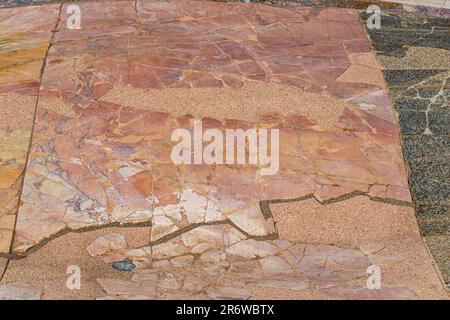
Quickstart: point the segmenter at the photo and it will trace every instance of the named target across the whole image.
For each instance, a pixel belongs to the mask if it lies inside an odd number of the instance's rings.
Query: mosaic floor
[[[433,49],[440,66],[400,68],[387,38],[365,30],[364,16],[358,9],[303,5],[298,3],[276,5],[230,2],[137,0],[138,1],[79,2],[81,29],[69,29],[71,4],[52,3],[33,6],[0,8],[0,226],[0,299],[448,299],[448,262],[448,185],[448,162],[443,160],[441,180],[443,187],[420,193],[428,185],[418,178],[426,161],[408,152],[412,142],[429,137],[408,128],[420,120],[444,145],[448,130],[448,68],[450,63],[447,25],[431,25],[433,45],[404,43],[398,50],[408,47],[415,62],[414,50]],[[226,151],[227,164],[196,158],[209,150],[196,132],[215,132],[215,143],[222,133],[238,129],[259,132],[258,152],[243,143],[242,154]],[[428,94],[426,89],[441,84],[436,93],[405,99],[400,90],[410,90],[411,83],[390,76],[411,69],[430,69],[413,89]],[[193,149],[182,149],[193,164],[173,162],[174,132],[180,129],[193,134]],[[79,268],[81,287],[73,289],[68,284],[69,271]],[[381,272],[381,288],[373,289],[368,285],[374,267]],[[436,198],[441,205],[440,221],[429,217]],[[403,106],[417,103],[423,119]],[[440,230],[436,233],[427,231],[429,224]],[[279,154],[276,165],[267,157]],[[448,145],[440,155],[442,160],[450,149]],[[266,154],[260,150],[269,138]],[[420,134],[409,144],[410,134]],[[278,132],[278,144],[272,144]],[[271,133],[262,139],[261,132]]]

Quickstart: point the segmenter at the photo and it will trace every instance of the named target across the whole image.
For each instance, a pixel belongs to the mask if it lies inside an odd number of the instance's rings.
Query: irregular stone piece
[[[133,263],[127,262],[129,261],[123,260],[125,261],[121,261],[113,263],[112,266],[113,268],[118,270],[120,271],[124,271],[129,272],[133,271],[136,267]]]
[[[256,236],[262,236],[269,235],[272,230],[269,224],[263,216],[260,210],[259,205],[255,205],[250,207],[227,214],[227,217],[240,228],[244,231],[251,235]]]
[[[171,264],[176,267],[185,267],[191,265],[194,259],[194,257],[190,255],[185,255],[187,256],[183,256],[172,258],[170,261]]]
[[[277,256],[269,256],[259,260],[260,263],[262,268],[263,273],[268,274],[278,274],[293,273],[293,269],[291,267],[286,261],[281,258]]]
[[[183,279],[179,279],[179,276],[173,273],[167,272],[163,272],[160,276],[157,286],[160,288],[176,290],[181,289]]]
[[[129,258],[133,259],[134,258],[141,258],[146,256],[146,252],[142,249],[133,249],[126,252],[125,251],[125,255]]]
[[[124,295],[131,294],[136,291],[139,287],[140,285],[137,283],[129,281],[114,279],[97,279],[97,281],[101,286],[108,294],[117,295]]]
[[[149,282],[156,283],[159,278],[159,271],[157,270],[149,269],[145,269],[137,272],[134,272],[132,279],[132,281],[139,282]]]
[[[42,289],[37,288],[33,286],[25,284],[0,284],[0,300],[40,300],[42,295]]]
[[[187,248],[180,244],[175,243],[171,242],[165,242],[167,243],[163,243],[153,246],[152,249],[152,257],[156,258],[157,259],[162,259],[164,258],[180,256],[189,252]]]
[[[213,250],[211,251],[207,251],[200,256],[200,260],[205,263],[219,264],[220,263],[226,260],[226,256],[224,252],[222,251],[217,250]]]
[[[286,275],[288,276],[283,276],[261,277],[263,278],[255,281],[257,286],[276,288],[296,290],[300,290],[299,291],[308,289],[310,287],[309,283],[306,279],[299,276],[294,276]]]
[[[275,246],[268,242],[255,240],[253,239],[249,239],[234,244],[225,251],[230,254],[233,254],[248,258],[264,257],[275,254],[279,249]]]
[[[218,266],[212,265],[214,266],[208,266],[203,268],[203,269],[208,275],[213,276],[218,276],[223,274],[227,271],[226,270],[223,266]]]
[[[259,262],[260,261],[252,260],[245,260],[247,261],[232,262],[230,266],[230,271],[235,273],[242,274],[257,274],[262,272],[261,270],[261,266]]]
[[[87,248],[87,250],[92,257],[93,257],[105,254],[113,250],[124,249],[127,245],[126,241],[124,236],[120,234],[107,234],[98,238],[91,244]]]
[[[178,230],[178,228],[170,218],[163,216],[153,216],[152,221],[151,240],[154,241],[177,230]]]

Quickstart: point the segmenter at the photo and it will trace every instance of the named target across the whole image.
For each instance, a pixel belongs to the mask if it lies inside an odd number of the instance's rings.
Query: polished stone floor
[[[395,23],[406,15],[396,4],[389,29],[366,33],[363,14],[356,9],[296,4],[275,5],[231,2],[141,1],[80,2],[81,30],[67,28],[69,4],[56,3],[0,9],[0,101],[2,116],[0,123],[0,297],[61,299],[65,298],[100,299],[224,299],[282,298],[291,299],[448,299],[445,283],[448,246],[446,234],[447,209],[445,145],[448,60],[448,29],[438,21],[421,29],[411,23],[411,34],[423,36],[413,44],[407,42],[409,32]],[[174,164],[172,133],[181,128],[194,133],[200,121],[204,130],[254,129],[279,132],[279,146],[269,148],[279,155],[279,169],[265,176],[266,162]],[[441,149],[442,172],[433,167],[437,162],[420,153],[420,140],[432,137]],[[66,288],[67,268],[78,265],[82,271],[80,291]],[[369,289],[367,281],[374,266],[382,271],[382,289]],[[442,66],[417,67],[431,49]],[[397,26],[406,34],[389,37]],[[432,187],[435,178],[444,183],[444,188]],[[427,169],[439,176],[430,178]],[[250,158],[249,146],[243,153]]]

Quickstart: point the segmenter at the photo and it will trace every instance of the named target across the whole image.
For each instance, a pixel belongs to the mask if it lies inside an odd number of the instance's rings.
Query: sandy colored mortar
[[[39,104],[41,108],[52,111],[65,116],[69,117],[73,117],[76,115],[71,106],[57,98],[47,97],[40,97]]]
[[[5,269],[7,265],[7,259],[5,258],[0,257],[0,277],[2,276]]]
[[[299,291],[282,289],[274,288],[270,288],[262,287],[254,285],[249,285],[248,289],[254,293],[257,298],[255,299],[264,300],[331,300],[331,296],[315,291]]]
[[[407,238],[400,238],[392,241],[386,242],[386,247],[380,253],[388,255],[398,256],[403,258],[399,265],[394,267],[381,267],[382,275],[382,283],[389,286],[406,286],[417,294],[420,299],[449,299],[450,297],[432,257],[430,256],[420,235]]]
[[[302,201],[274,204],[270,204],[275,219],[280,238],[299,242],[330,244],[357,248],[362,245],[373,244],[378,244],[386,246],[377,254],[390,255],[400,258],[401,262],[395,266],[381,266],[382,272],[382,283],[390,286],[411,288],[421,299],[449,299],[448,295],[420,234],[413,209],[409,207],[398,206],[371,200],[365,196],[358,196],[347,200],[327,205],[322,205],[312,198]]]
[[[7,93],[0,94],[0,129],[11,131],[18,129],[31,129],[33,119],[36,97],[32,96],[28,96],[20,95],[16,93],[11,92]]]
[[[85,248],[99,237],[107,233],[119,233],[124,235],[129,245],[135,247],[145,246],[148,242],[150,228],[129,228],[108,228],[82,233],[71,233],[52,240],[43,247],[26,258],[18,260],[11,260],[7,271],[1,283],[27,283],[43,289],[43,299],[91,299],[105,295],[105,294],[96,281],[97,278],[113,278],[127,280],[132,274],[120,272],[112,268],[110,264],[103,263],[102,259],[91,257]],[[81,290],[70,290],[66,288],[67,274],[67,267],[74,264],[81,268]]]
[[[272,204],[270,206],[276,221],[278,230],[281,237],[288,240],[309,243],[317,243],[352,246],[366,242],[376,242],[382,239],[386,241],[409,237],[418,233],[414,212],[412,208],[403,206],[398,206],[371,200],[365,196],[357,196],[344,201],[325,205],[321,204],[313,198],[302,201]]]
[[[226,87],[220,88],[169,88],[158,90],[146,90],[123,86],[116,86],[100,99],[101,100],[119,104],[123,106],[138,108],[144,110],[167,112],[177,116],[190,114],[197,118],[208,117],[216,119],[235,119],[255,123],[261,115],[269,113],[278,113],[286,115],[295,114],[304,114],[316,121],[320,129],[335,129],[334,125],[345,107],[354,108],[351,104],[343,102],[328,94],[307,93],[292,87],[273,83],[245,82],[243,86],[238,89]]]

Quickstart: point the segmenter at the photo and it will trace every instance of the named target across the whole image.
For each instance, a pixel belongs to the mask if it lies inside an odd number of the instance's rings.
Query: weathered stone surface
[[[91,244],[87,248],[87,250],[91,256],[95,257],[96,256],[103,255],[113,250],[123,249],[126,248],[127,244],[124,236],[120,234],[108,234],[99,238],[98,238]]]
[[[279,257],[275,256],[271,256],[261,259],[260,262],[263,273],[268,274],[277,274],[292,273],[293,271],[292,269],[286,261]]]
[[[26,284],[0,284],[0,300],[40,300],[42,295],[42,290]]]
[[[208,281],[202,278],[194,276],[189,276],[187,277],[186,278],[183,287],[184,290],[191,291],[199,291],[203,289],[208,285]]]
[[[139,284],[133,282],[121,280],[113,279],[97,279],[98,282],[107,293],[110,294],[120,295],[125,294],[131,294],[137,290],[139,288]]]
[[[170,260],[170,262],[173,266],[178,267],[186,267],[191,265],[193,260],[194,260],[194,257],[190,255],[188,255],[184,256],[176,257]]]
[[[152,222],[153,241],[173,233],[188,225],[214,221],[230,220],[248,235],[267,236],[276,233],[273,220],[262,214],[258,201],[298,198],[312,193],[323,202],[354,192],[368,192],[373,185],[389,186],[383,197],[410,202],[403,160],[400,155],[398,131],[395,117],[381,79],[381,70],[369,46],[356,11],[327,8],[317,10],[307,7],[287,6],[279,10],[263,4],[256,4],[147,1],[121,1],[108,4],[108,15],[101,21],[97,18],[107,7],[95,2],[80,3],[84,24],[81,31],[68,30],[63,22],[66,17],[65,5],[44,73],[37,113],[35,134],[18,217],[14,249],[21,252],[65,228],[75,229],[112,223]],[[236,96],[242,89],[259,83],[284,88],[296,88],[311,97],[326,96],[334,101],[325,107],[303,108],[305,114],[262,114],[255,123],[203,118],[204,126],[243,128],[250,126],[265,128],[277,127],[280,131],[280,170],[276,175],[260,177],[259,167],[254,165],[205,167],[199,171],[187,165],[175,166],[169,157],[172,148],[171,133],[181,125],[191,129],[194,121],[165,112],[146,110],[108,100],[108,94],[118,88],[130,88],[147,92],[185,88],[189,91],[213,88],[231,88]],[[94,42],[98,51],[89,49]],[[338,14],[342,19],[329,19]]]
[[[279,250],[276,246],[271,244],[270,242],[254,240],[253,238],[248,240],[242,241],[232,245],[227,249],[227,253],[241,256],[247,258],[264,257],[275,254]]]
[[[309,289],[310,285],[308,279],[298,276],[286,275],[288,276],[281,276],[263,277],[260,279],[256,280],[256,285],[259,286],[271,288],[277,288],[295,290],[299,291]]]
[[[104,279],[98,280],[105,292],[114,299],[131,299],[142,294],[145,298],[160,299],[172,298],[182,299],[198,297],[216,299],[248,299],[254,296],[250,288],[268,289],[273,288],[295,292],[310,292],[330,295],[334,298],[353,299],[409,299],[415,297],[415,293],[408,288],[394,287],[384,287],[380,290],[371,290],[354,286],[356,281],[365,281],[369,276],[366,269],[373,264],[380,266],[384,272],[396,269],[402,261],[402,257],[382,255],[377,253],[385,245],[362,245],[366,252],[329,245],[295,243],[284,240],[259,240],[244,238],[231,243],[223,240],[236,232],[233,226],[223,225],[202,226],[186,232],[164,243],[134,249],[120,248],[110,250],[109,256],[122,252],[134,252],[139,259],[146,259],[140,269],[129,270],[133,272],[131,281]],[[201,245],[210,242],[207,248],[198,253],[199,240]],[[142,290],[153,290],[151,295]]]
[[[187,248],[181,244],[172,242],[166,242],[168,243],[164,243],[153,246],[152,251],[152,256],[158,259],[169,258],[179,256],[185,254],[189,252]]]
[[[200,256],[200,260],[207,264],[211,263],[216,264],[218,264],[226,260],[226,256],[225,252],[217,250],[210,250],[212,251],[207,251]]]
[[[276,289],[346,298],[410,298],[415,296],[408,288],[384,288],[376,292],[353,285],[367,276],[366,269],[372,263],[395,269],[403,260],[397,256],[383,256],[379,252],[384,246],[371,244],[346,248],[273,239],[278,235],[267,202],[313,197],[324,204],[357,194],[367,194],[373,199],[404,205],[412,202],[400,147],[399,128],[378,63],[360,23],[357,11],[334,8],[188,1],[138,1],[101,3],[85,2],[79,4],[83,14],[81,31],[66,29],[67,4],[62,5],[60,17],[41,81],[41,59],[47,51],[58,5],[42,6],[36,10],[42,17],[31,35],[25,34],[36,15],[27,9],[0,22],[0,29],[6,29],[6,55],[0,54],[0,103],[8,106],[12,100],[31,107],[25,113],[34,115],[35,97],[39,94],[33,140],[26,174],[22,173],[29,142],[30,128],[0,123],[0,252],[9,250],[16,220],[14,214],[20,204],[13,250],[20,253],[63,231],[140,223],[151,228],[150,243],[140,248],[127,244],[121,235],[104,235],[86,248],[91,256],[133,273],[130,280],[98,279],[107,299],[159,299],[182,298],[248,299],[254,296],[247,286],[251,285],[258,290]],[[194,129],[194,119],[201,119],[205,128],[277,128],[280,133],[280,168],[275,175],[261,176],[261,165],[175,165],[171,158],[171,135],[176,128]],[[417,86],[415,72],[386,72],[389,83],[397,84],[406,74],[409,92],[420,99],[409,98],[394,103],[400,114],[400,129],[407,135],[436,134],[447,135],[445,103],[447,84],[446,73],[438,71],[425,74]],[[446,231],[446,189],[430,184],[412,183],[420,213],[439,213],[433,218],[420,214],[423,230]],[[414,38],[421,44],[444,34],[440,27],[400,38],[386,37],[389,46],[400,46]],[[412,164],[418,181],[427,180],[433,170],[428,159]],[[406,139],[405,147],[426,154],[423,147]],[[446,173],[444,168],[433,173],[439,186]],[[445,138],[432,136],[433,143],[446,146]],[[0,15],[20,12],[5,8]],[[18,194],[23,177],[24,186],[20,201]],[[13,28],[16,24],[25,25],[27,29]]]
[[[2,48],[0,54],[0,103],[1,109],[0,132],[0,253],[9,252],[13,235],[20,194],[20,189],[23,179],[23,172],[30,142],[33,119],[42,67],[44,58],[52,36],[52,29],[57,22],[59,5],[50,5],[45,7],[3,9],[0,13],[0,28],[2,35]]]

